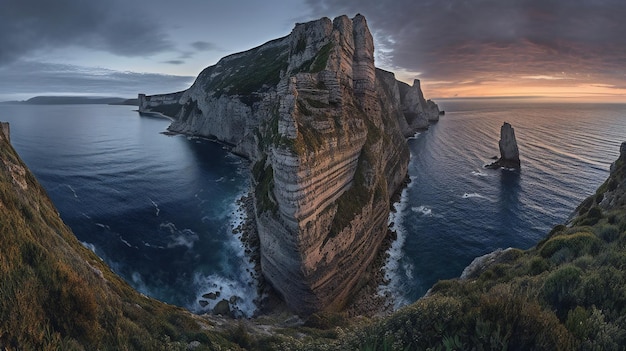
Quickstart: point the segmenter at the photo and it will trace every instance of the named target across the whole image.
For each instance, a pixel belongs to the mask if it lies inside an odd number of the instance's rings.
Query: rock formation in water
[[[486,167],[496,169],[501,167],[515,169],[519,169],[520,165],[519,152],[515,136],[514,130],[510,124],[505,121],[501,128],[499,145],[500,153],[500,158],[495,162]]]
[[[373,40],[364,16],[358,15],[352,19],[344,16],[296,25],[291,34],[244,52],[228,56],[202,71],[190,89],[179,93],[151,96],[139,95],[140,112],[161,112],[175,117],[171,131],[214,138],[232,146],[232,151],[248,158],[253,162],[252,172],[255,188],[256,221],[259,230],[262,273],[295,311],[307,313],[323,309],[340,309],[351,296],[364,271],[376,254],[386,234],[391,195],[400,188],[407,174],[409,153],[405,138],[438,119],[439,111],[435,103],[425,100],[418,80],[411,86],[396,80],[394,74],[375,68]]]

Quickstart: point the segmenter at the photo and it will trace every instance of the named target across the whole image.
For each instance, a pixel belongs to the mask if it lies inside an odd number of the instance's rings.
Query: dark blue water
[[[142,293],[199,312],[212,308],[216,301],[203,308],[197,303],[202,294],[221,290],[221,297],[240,296],[238,307],[249,315],[255,308],[256,290],[241,243],[231,232],[241,214],[237,212],[236,200],[247,190],[247,166],[240,158],[230,155],[216,143],[179,136],[170,137],[160,134],[171,123],[165,119],[141,117],[128,106],[87,105],[43,106],[2,105],[0,109],[0,119],[11,122],[12,143],[45,188],[59,210],[63,219],[73,230],[78,239],[104,259],[112,268]]]
[[[392,282],[390,291],[399,292],[397,306],[420,298],[437,280],[459,276],[465,267],[476,257],[500,248],[515,247],[524,249],[532,247],[555,225],[565,222],[579,203],[588,196],[606,179],[610,165],[618,156],[620,143],[626,140],[626,105],[561,104],[551,103],[528,103],[497,101],[445,101],[439,103],[446,113],[438,123],[409,142],[412,155],[409,172],[412,182],[404,194],[399,213],[391,218],[400,234],[400,239],[394,246],[387,273]],[[484,169],[484,165],[494,161],[490,158],[499,154],[498,145],[500,126],[506,121],[514,127],[519,148],[522,167],[520,172]]]
[[[138,290],[150,296],[200,312],[212,308],[213,302],[203,309],[198,303],[202,294],[221,289],[223,297],[240,296],[239,308],[250,314],[255,308],[256,289],[240,240],[231,233],[239,218],[235,200],[248,189],[247,165],[240,159],[226,153],[218,144],[179,136],[171,137],[160,134],[169,124],[168,120],[139,117],[130,107],[97,105],[55,106],[0,105],[0,119],[11,122],[13,145],[47,190],[66,222],[85,245],[91,248]],[[391,219],[399,233],[386,269],[392,284],[387,289],[396,293],[399,306],[421,297],[436,280],[456,277],[476,257],[500,248],[513,247],[530,248],[555,225],[565,221],[582,199],[594,192],[607,176],[610,163],[618,157],[620,143],[626,139],[626,105],[555,104],[497,101],[439,101],[446,113],[438,123],[408,142],[412,152],[410,167],[411,184],[405,191],[397,213]],[[482,168],[498,153],[499,130],[505,120],[515,127],[523,168],[520,173]]]

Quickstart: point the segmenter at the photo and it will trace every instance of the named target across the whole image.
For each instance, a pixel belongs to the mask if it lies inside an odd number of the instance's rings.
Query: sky
[[[397,78],[411,84],[414,79],[420,79],[426,96],[432,99],[478,97],[539,97],[572,101],[626,102],[626,0],[263,0],[208,1],[204,0],[55,0],[0,0],[0,101],[25,99],[38,95],[88,95],[134,97],[139,92],[151,94],[179,91],[189,87],[199,72],[229,54],[246,50],[290,33],[295,23],[326,17],[365,15],[375,40],[377,67],[395,72]]]

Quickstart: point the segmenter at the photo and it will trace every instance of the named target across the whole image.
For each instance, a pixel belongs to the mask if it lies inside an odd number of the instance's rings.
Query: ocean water
[[[129,106],[85,105],[48,106],[0,105],[0,119],[11,122],[12,143],[46,189],[64,219],[84,245],[92,249],[125,279],[142,293],[199,312],[209,311],[218,300],[212,300],[203,308],[199,303],[204,293],[220,291],[220,298],[240,297],[236,305],[246,316],[254,313],[257,296],[252,267],[245,256],[242,244],[232,231],[243,218],[235,202],[249,187],[246,161],[229,154],[218,144],[198,139],[160,134],[170,123],[164,119],[141,117]],[[409,173],[412,180],[390,220],[399,234],[385,268],[391,284],[381,289],[394,293],[398,307],[418,299],[438,280],[457,277],[474,258],[501,247],[530,248],[555,225],[565,222],[576,206],[607,178],[610,163],[618,157],[620,143],[626,140],[626,105],[560,104],[496,100],[484,101],[438,101],[446,113],[437,124],[408,141],[412,156]],[[514,126],[521,155],[522,171],[514,172],[482,168],[498,153],[499,127],[506,121]]]
[[[617,159],[621,142],[626,141],[626,105],[612,104],[572,104],[525,102],[510,100],[439,101],[439,106],[447,112],[438,123],[409,141],[412,156],[409,171],[412,182],[404,192],[401,203],[395,205],[399,211],[390,218],[400,237],[392,248],[386,274],[392,285],[380,290],[395,293],[397,307],[420,298],[438,280],[457,277],[474,258],[501,248],[513,247],[525,249],[532,247],[556,225],[564,223],[583,199],[595,192],[608,176],[610,164]],[[493,162],[492,157],[499,155],[498,143],[501,124],[506,121],[514,127],[519,149],[522,169],[518,172],[484,169],[484,165]]]
[[[218,144],[200,139],[162,135],[171,121],[159,118],[141,117],[128,106],[88,105],[54,105],[48,106],[0,105],[0,120],[10,121],[12,144],[48,192],[64,220],[83,244],[94,251],[135,288],[146,295],[199,312],[208,311],[222,298],[239,297],[237,304],[240,313],[250,315],[256,308],[254,301],[257,297],[253,268],[246,257],[240,239],[231,233],[243,218],[235,202],[248,189],[247,162],[228,153]],[[220,291],[220,298],[215,300],[205,299],[209,304],[203,307],[199,304],[203,294]]]

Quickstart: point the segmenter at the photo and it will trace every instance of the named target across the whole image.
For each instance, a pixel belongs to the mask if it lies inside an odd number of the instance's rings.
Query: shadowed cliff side
[[[182,93],[140,97],[140,112],[156,111],[161,106],[176,107],[175,120],[168,129],[172,131],[215,138],[232,146],[232,151],[252,159],[257,227],[259,231],[262,273],[293,309],[305,313],[326,309],[339,310],[347,302],[365,269],[376,255],[387,232],[387,220],[391,195],[399,189],[407,174],[409,153],[405,138],[440,118],[436,104],[425,100],[418,80],[411,86],[396,80],[393,73],[375,69],[373,39],[364,17],[358,14],[352,20],[344,15],[331,20],[327,18],[296,25],[291,34],[244,52],[228,56],[203,71],[190,88]]]
[[[112,350],[145,350],[186,349],[190,345],[196,345],[198,351],[233,345],[216,333],[210,332],[212,325],[182,309],[164,304],[139,294],[107,267],[94,253],[82,246],[62,220],[44,190],[13,149],[4,133],[0,133],[0,350],[78,350],[89,349]]]

